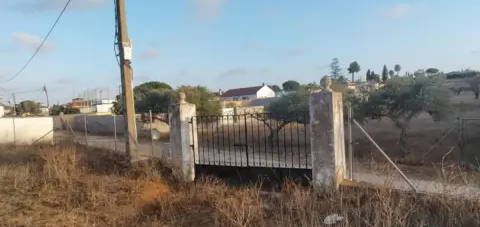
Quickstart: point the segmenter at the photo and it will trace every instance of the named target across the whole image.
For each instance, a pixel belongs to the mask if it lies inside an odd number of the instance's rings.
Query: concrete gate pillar
[[[170,144],[171,160],[174,167],[175,176],[186,182],[194,181],[195,177],[195,168],[194,157],[195,153],[194,151],[198,146],[196,131],[196,127],[191,124],[192,119],[196,114],[196,106],[185,101],[186,97],[184,93],[179,93],[179,103],[170,106],[169,111],[170,135]]]
[[[310,119],[312,167],[312,178],[314,186],[319,187],[330,187],[334,186],[338,188],[340,184],[346,177],[345,143],[344,136],[344,128],[343,109],[342,94],[331,90],[331,81],[329,78],[325,80],[325,90],[310,95]]]

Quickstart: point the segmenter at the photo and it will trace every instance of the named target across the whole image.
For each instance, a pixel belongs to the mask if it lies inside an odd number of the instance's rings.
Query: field
[[[337,191],[315,191],[307,186],[301,186],[290,181],[275,189],[260,184],[252,185],[227,185],[222,179],[204,178],[189,184],[179,183],[172,178],[170,169],[162,166],[160,161],[143,162],[130,166],[121,155],[77,145],[65,144],[63,145],[27,147],[1,147],[0,155],[0,225],[7,226],[321,226],[328,215],[337,214],[345,218],[335,226],[480,226],[480,202],[478,198],[467,200],[443,196],[423,195],[396,192],[386,188],[372,189],[366,188],[344,187]]]

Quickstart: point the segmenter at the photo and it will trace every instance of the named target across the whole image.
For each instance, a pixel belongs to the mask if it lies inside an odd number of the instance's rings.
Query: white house
[[[249,101],[257,99],[270,98],[275,97],[275,91],[268,86],[267,85],[263,85],[261,86],[252,87],[233,89],[228,90],[220,95],[224,101]]]
[[[105,114],[112,113],[112,108],[113,110],[115,100],[107,100],[103,99],[105,100],[100,100],[95,103],[94,106],[94,111],[99,114]]]
[[[5,109],[3,105],[1,103],[0,105],[0,118],[3,117],[4,117],[5,113]]]

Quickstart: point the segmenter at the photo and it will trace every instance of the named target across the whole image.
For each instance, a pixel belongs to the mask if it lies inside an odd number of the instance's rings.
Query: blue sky
[[[134,46],[134,80],[136,84],[151,80],[165,81],[175,87],[181,85],[204,85],[213,90],[256,85],[263,83],[280,85],[284,80],[293,79],[303,82],[319,81],[322,76],[329,73],[328,65],[333,57],[338,57],[344,69],[354,60],[361,64],[363,78],[367,68],[380,72],[384,64],[392,68],[394,64],[401,64],[405,72],[434,66],[444,71],[480,68],[480,0],[421,0],[417,1],[371,0],[297,0],[145,0],[139,1],[127,0],[129,31]],[[95,89],[103,89],[103,96],[112,95],[117,91],[120,83],[119,70],[113,54],[113,39],[114,27],[113,0],[75,0],[67,11],[45,47],[22,75],[7,84],[3,82],[17,71],[28,58],[59,12],[66,0],[3,0],[0,12],[2,27],[0,34],[0,95],[8,100],[8,93],[39,88],[46,84],[55,103],[62,102]],[[20,100],[28,98],[45,101],[40,92],[18,94]]]

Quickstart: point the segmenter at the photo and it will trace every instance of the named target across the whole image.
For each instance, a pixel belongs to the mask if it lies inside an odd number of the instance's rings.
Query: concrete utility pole
[[[135,114],[133,93],[132,84],[132,73],[131,62],[132,58],[131,49],[131,44],[128,35],[127,21],[126,17],[125,0],[115,0],[116,6],[118,37],[117,43],[119,51],[121,74],[122,90],[122,94],[124,102],[124,115],[127,135],[126,142],[126,150],[127,154],[131,159],[132,153],[137,154],[137,145],[138,141],[137,138],[136,119]]]
[[[44,88],[42,88],[44,93],[46,97],[47,106],[49,109],[50,105],[49,98],[47,88],[45,84],[43,87]]]

